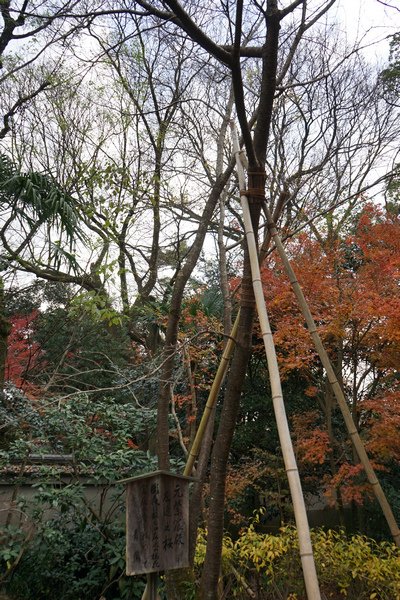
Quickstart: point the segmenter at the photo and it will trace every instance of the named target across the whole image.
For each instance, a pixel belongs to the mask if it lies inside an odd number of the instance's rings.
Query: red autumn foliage
[[[368,431],[368,436],[366,446],[367,451],[373,456],[385,461],[395,460],[400,462],[400,391],[396,390],[388,393],[380,397],[364,401],[362,406],[364,425]]]
[[[36,396],[38,392],[38,388],[29,379],[29,374],[38,364],[41,357],[41,351],[40,347],[33,339],[33,329],[34,323],[38,315],[38,311],[36,310],[27,315],[16,315],[10,318],[12,327],[8,340],[8,349],[6,361],[5,378],[10,381],[17,387],[21,389],[29,396]]]
[[[342,500],[344,504],[354,502],[359,505],[362,505],[366,496],[372,497],[371,488],[364,480],[358,481],[359,477],[363,477],[363,468],[361,464],[353,465],[345,461],[340,467],[337,472],[327,483],[325,495],[330,503],[334,505],[335,499],[335,490],[340,488]]]
[[[320,242],[303,234],[288,244],[287,250],[322,337],[332,355],[336,352],[338,343],[343,343],[345,358],[356,357],[359,363],[365,361],[389,374],[399,366],[400,348],[400,300],[399,296],[400,272],[400,218],[395,215],[382,213],[374,207],[367,206],[360,219],[355,233],[342,241],[335,241],[323,249]],[[303,375],[308,374],[316,363],[316,354],[309,334],[304,325],[304,321],[279,259],[274,257],[264,269],[262,274],[266,299],[275,333],[274,338],[277,346],[282,376],[299,369]]]
[[[315,421],[318,420],[318,413],[315,411],[310,411],[294,415],[293,420],[293,429],[296,440],[296,448],[299,458],[302,462],[312,464],[323,464],[326,460],[328,455],[332,450],[329,443],[329,437],[327,432],[321,428],[315,425]]]
[[[376,462],[377,469],[382,468],[387,461],[400,460],[398,444],[400,434],[399,393],[394,386],[400,363],[400,217],[368,204],[362,212],[354,232],[343,239],[317,240],[304,233],[287,243],[286,248],[301,286],[309,304],[323,342],[342,378],[347,397],[366,441],[367,449]],[[320,363],[289,282],[278,257],[273,255],[262,272],[266,301],[274,333],[281,373],[284,378],[295,372],[310,383],[304,394],[310,398],[319,394],[323,404],[325,389],[322,385]],[[305,466],[313,466],[314,470],[326,463],[325,469],[329,471],[328,458],[333,451],[326,428],[312,412],[297,415],[293,418],[298,456]],[[333,497],[333,489],[340,487],[343,500],[361,502],[369,489],[358,465],[351,465],[345,457],[351,455],[349,442],[336,440],[336,445],[345,444],[342,451],[337,450],[337,471],[326,478],[328,492]]]

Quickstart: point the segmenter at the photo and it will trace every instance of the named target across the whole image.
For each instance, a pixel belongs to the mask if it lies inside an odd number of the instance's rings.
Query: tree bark
[[[11,323],[7,318],[5,314],[4,284],[0,277],[0,399],[2,398],[4,391],[5,377],[5,373],[7,353],[7,343],[8,337],[11,331]]]
[[[252,330],[254,315],[254,306],[242,304],[237,339],[237,344],[232,363],[220,419],[220,423],[212,455],[210,489],[210,500],[208,524],[208,539],[206,555],[201,582],[200,597],[205,600],[213,600],[217,598],[217,588],[220,571],[225,499],[225,483],[228,459],[239,407],[241,395],[251,351]]]
[[[241,396],[251,352],[253,323],[255,312],[255,305],[249,256],[246,243],[244,249],[244,261],[241,293],[239,325],[236,340],[236,346],[230,370],[216,438],[212,454],[210,485],[210,499],[208,523],[208,538],[206,554],[200,586],[200,599],[205,600],[216,600],[218,596],[217,589],[221,566],[221,557],[224,521],[225,495],[225,484],[229,454],[237,419]],[[250,199],[253,228],[257,232],[260,214],[261,200],[265,193],[265,179],[263,170],[249,174],[249,189],[253,191]]]

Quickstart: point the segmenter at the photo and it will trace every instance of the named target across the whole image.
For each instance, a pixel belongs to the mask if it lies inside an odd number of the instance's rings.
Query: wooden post
[[[147,575],[148,596],[149,600],[157,600],[157,588],[158,574],[159,573],[155,572]]]
[[[240,149],[235,124],[231,122],[232,137],[238,175],[243,216],[246,238],[250,257],[253,287],[262,335],[266,352],[273,404],[280,442],[292,500],[299,542],[300,557],[308,600],[321,600],[321,598],[311,542],[309,527],[301,484],[286,415],[274,342],[270,326],[263,293],[256,242],[245,189],[245,179],[243,166],[240,157]]]

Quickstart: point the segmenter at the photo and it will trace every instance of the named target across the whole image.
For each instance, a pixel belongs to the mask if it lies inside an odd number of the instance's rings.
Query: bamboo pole
[[[226,345],[207,399],[206,405],[194,440],[189,452],[183,475],[188,476],[192,474],[194,463],[199,454],[201,445],[210,416],[218,397],[219,392],[226,374],[229,363],[232,356],[235,345],[235,340],[237,333],[240,310],[236,317],[230,336]]]
[[[202,418],[192,446],[189,452],[186,465],[183,474],[187,476],[191,476],[195,460],[198,458],[201,445],[210,416],[216,402],[233,353],[240,315],[240,307],[231,330],[230,338],[224,351],[213,383],[211,388],[209,394]],[[260,252],[260,256],[259,260],[262,262],[264,254],[265,257],[267,247],[271,237],[269,233],[264,242]],[[279,210],[278,214],[280,213],[286,193],[278,201]]]
[[[146,587],[143,593],[141,600],[161,600],[159,595],[157,591],[158,583],[158,573],[154,572],[147,575],[147,580]]]
[[[280,256],[303,315],[321,361],[324,368],[342,414],[351,440],[353,444],[366,473],[369,482],[380,505],[394,540],[398,547],[400,547],[400,531],[390,506],[369,459],[364,446],[353,419],[342,389],[337,379],[334,369],[317,330],[316,325],[300,285],[297,279],[286,253],[269,210],[265,205],[265,210],[272,238]]]
[[[270,326],[263,293],[256,242],[251,220],[246,193],[241,192],[241,202],[246,236],[250,258],[254,293],[267,359],[274,410],[283,457],[292,499],[299,543],[301,561],[308,600],[321,600],[320,592],[312,548],[309,528],[303,494],[286,415],[277,360],[273,338]],[[231,126],[234,152],[236,159],[240,190],[245,190],[245,178],[243,166],[240,157],[240,150],[237,133],[234,123],[231,121]]]

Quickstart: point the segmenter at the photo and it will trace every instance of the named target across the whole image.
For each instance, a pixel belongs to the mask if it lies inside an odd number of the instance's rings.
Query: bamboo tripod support
[[[235,339],[237,332],[239,320],[239,315],[237,315],[228,341],[225,348],[214,379],[198,429],[192,445],[189,452],[183,475],[188,476],[192,474],[194,463],[199,454],[201,445],[210,416],[215,404],[229,365],[230,359],[232,356],[235,344]]]
[[[320,592],[311,542],[309,527],[299,474],[296,462],[284,405],[278,366],[274,343],[264,299],[256,242],[249,210],[247,196],[241,192],[241,201],[246,237],[250,258],[254,293],[259,320],[266,353],[274,410],[282,452],[293,504],[294,513],[297,529],[301,561],[308,600],[321,600]],[[234,153],[235,155],[240,189],[245,190],[245,178],[243,166],[240,157],[240,148],[236,128],[232,121],[231,126]]]
[[[365,468],[366,474],[384,514],[396,544],[400,547],[400,532],[389,504],[372,467],[361,439],[357,431],[339,383],[338,382],[329,358],[323,345],[308,306],[277,232],[276,227],[267,208],[266,212],[271,234],[284,265],[285,269],[297,298],[318,353],[328,376],[328,380],[331,385],[343,415],[348,431],[361,462]],[[192,446],[189,452],[187,461],[184,471],[184,475],[191,476],[195,461],[198,457],[204,433],[224,379],[233,353],[239,318],[238,314],[232,329],[231,336],[225,349],[209,394],[204,412]],[[244,170],[239,159],[240,169]]]
[[[354,446],[360,461],[363,466],[370,484],[383,512],[394,540],[398,547],[400,547],[400,531],[390,506],[369,459],[362,441],[356,427],[341,387],[338,381],[331,362],[320,337],[317,330],[316,325],[302,290],[291,265],[284,248],[269,210],[265,205],[265,210],[271,235],[283,263],[285,270],[297,299],[318,353],[322,364],[326,372],[328,380],[331,386],[342,414],[351,440]]]

